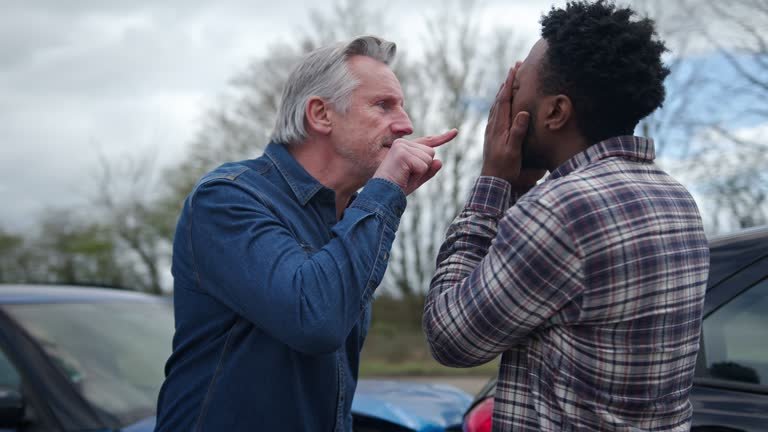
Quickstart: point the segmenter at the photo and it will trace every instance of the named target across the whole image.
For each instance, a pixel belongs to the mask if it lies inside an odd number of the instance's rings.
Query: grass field
[[[423,334],[420,329],[413,329],[393,328],[373,325],[363,348],[360,370],[360,376],[367,377],[385,376],[389,377],[400,376],[462,376],[489,377],[495,375],[498,369],[498,361],[494,361],[478,367],[470,368],[452,368],[441,365],[433,359],[430,353]]]

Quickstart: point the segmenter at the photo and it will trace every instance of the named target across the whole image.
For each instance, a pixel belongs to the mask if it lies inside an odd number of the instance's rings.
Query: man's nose
[[[413,132],[413,126],[409,117],[407,113],[403,109],[398,117],[395,121],[394,120],[391,127],[393,135],[404,136],[411,135]]]

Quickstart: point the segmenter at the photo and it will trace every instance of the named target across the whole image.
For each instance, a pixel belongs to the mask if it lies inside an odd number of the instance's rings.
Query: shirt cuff
[[[406,197],[402,189],[396,184],[390,181],[379,178],[373,178],[367,182],[363,190],[352,203],[351,207],[356,207],[376,213],[393,223],[395,227],[399,224],[399,220],[405,210],[407,203]]]
[[[499,216],[503,214],[510,206],[512,202],[512,192],[510,183],[500,178],[488,176],[480,176],[475,182],[471,190],[469,199],[466,205],[466,209]]]

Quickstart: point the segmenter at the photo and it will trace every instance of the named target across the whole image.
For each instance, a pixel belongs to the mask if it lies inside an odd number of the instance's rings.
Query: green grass
[[[396,328],[391,326],[373,325],[365,342],[361,355],[360,375],[365,377],[386,376],[390,377],[398,376],[492,376],[497,373],[499,364],[497,360],[478,367],[468,368],[452,368],[441,365],[432,358],[424,336],[420,329],[414,328]]]

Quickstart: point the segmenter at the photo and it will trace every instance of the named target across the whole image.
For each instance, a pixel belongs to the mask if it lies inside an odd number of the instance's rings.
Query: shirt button
[[[384,260],[388,260],[389,258],[389,254],[388,252],[384,252],[383,256]]]

